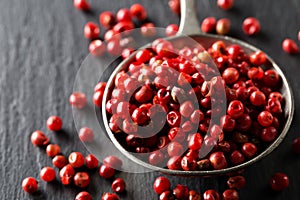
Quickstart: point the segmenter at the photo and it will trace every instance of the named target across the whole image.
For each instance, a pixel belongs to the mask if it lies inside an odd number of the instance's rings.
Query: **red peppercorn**
[[[184,133],[192,131],[195,127],[196,129],[196,126],[191,123],[193,122],[187,121],[183,123],[181,127],[183,132],[186,132]]]
[[[251,158],[257,153],[257,149],[256,145],[255,145],[252,143],[244,143],[242,147],[242,152],[246,157]]]
[[[250,102],[255,106],[260,106],[265,104],[266,102],[266,98],[264,93],[260,91],[255,91],[251,93],[250,98]]]
[[[225,34],[229,33],[231,24],[229,19],[225,18],[221,18],[223,19],[219,19],[216,24],[216,30],[217,34],[222,35],[227,35]]]
[[[214,32],[216,28],[216,24],[217,22],[215,18],[213,17],[209,17],[205,18],[202,22],[201,26],[201,30],[205,33],[207,33]]]
[[[110,167],[107,165],[103,164],[103,166],[102,164],[99,170],[99,175],[104,178],[107,179],[108,179],[114,176],[115,172],[115,169]]]
[[[278,114],[282,113],[282,108],[279,100],[274,98],[270,99],[269,98],[266,108],[266,110],[272,113],[273,114]]]
[[[87,22],[84,27],[84,36],[88,39],[95,39],[99,37],[100,33],[100,29],[99,29],[98,25],[93,22]]]
[[[254,35],[260,32],[261,27],[260,23],[257,18],[251,17],[246,18],[243,22],[243,27],[242,27],[245,34],[249,35],[251,35],[249,36]]]
[[[213,43],[211,47],[212,52],[216,53],[218,55],[222,55],[223,53],[224,51],[225,53],[226,46],[224,42],[222,41],[217,41]]]
[[[94,105],[98,106],[96,107],[101,107],[102,106],[102,102],[103,96],[104,91],[98,91],[94,93],[93,97],[93,101]]]
[[[250,79],[252,80],[256,80],[258,81],[263,79],[264,75],[264,71],[259,67],[253,67],[249,69],[247,74]]]
[[[125,119],[122,124],[122,129],[125,133],[130,134],[136,134],[138,130],[138,125],[132,122],[131,122],[127,119]]]
[[[138,50],[135,56],[137,62],[141,63],[145,63],[147,62],[151,59],[152,55],[152,54],[149,50],[145,49],[141,49],[143,50]]]
[[[203,194],[203,200],[220,200],[220,196],[218,192],[214,190],[206,190]]]
[[[232,8],[234,3],[234,0],[217,0],[217,5],[224,10],[228,10]]]
[[[189,148],[193,150],[199,150],[202,146],[203,141],[203,137],[198,133],[193,134],[190,138],[190,139],[188,143]]]
[[[133,147],[138,147],[143,145],[143,139],[139,137],[134,136],[136,135],[130,134],[126,137],[126,142],[128,146]]]
[[[193,103],[190,101],[186,101],[184,102],[180,105],[180,109],[179,110],[181,115],[185,117],[190,117],[193,111],[195,110],[194,107]]]
[[[237,100],[232,100],[234,101],[231,101],[227,109],[227,113],[233,118],[238,118],[243,115],[244,111],[244,106],[242,102]]]
[[[73,167],[69,164],[68,164],[62,168],[59,173],[60,179],[63,185],[70,185],[72,183],[74,175],[75,175],[75,171]]]
[[[223,198],[221,199],[226,200],[239,200],[239,196],[237,191],[233,189],[228,189],[224,191],[222,195]]]
[[[104,92],[106,86],[106,82],[99,82],[99,84],[98,82],[94,88],[94,92],[100,91]]]
[[[171,200],[175,199],[175,198],[171,191],[165,191],[159,195],[159,200]]]
[[[112,187],[112,190],[117,193],[122,193],[125,189],[126,185],[124,180],[120,178],[118,178],[114,180],[111,187]]]
[[[81,191],[83,192],[78,193],[75,198],[75,200],[92,200],[92,196],[87,192],[85,191]]]
[[[47,128],[52,131],[59,131],[62,127],[62,119],[60,117],[56,116],[50,116],[47,120]]]
[[[157,150],[157,151],[152,152],[149,156],[148,159],[148,161],[151,165],[158,166],[164,161],[165,157],[163,153]]]
[[[115,156],[109,156],[105,158],[104,157],[103,162],[104,164],[111,167],[115,169],[118,169],[122,167],[122,161],[118,158]]]
[[[179,27],[177,24],[171,24],[167,26],[165,31],[165,35],[168,37],[176,35],[177,31],[178,33]]]
[[[199,124],[199,122],[201,122],[204,118],[204,113],[202,111],[198,110],[194,110],[190,116],[190,121],[195,124]]]
[[[63,168],[64,166],[68,164],[68,162],[65,156],[61,155],[56,155],[52,160],[52,164],[59,169]]]
[[[190,156],[184,156],[181,160],[181,166],[183,170],[188,171],[194,171],[196,170],[198,166],[197,164],[197,160]]]
[[[244,155],[240,152],[236,150],[232,152],[230,156],[230,160],[233,165],[237,165],[242,164],[245,160],[245,159]]]
[[[104,35],[104,40],[107,42],[115,40],[116,41],[120,41],[121,37],[121,35],[116,31],[112,29],[108,30],[107,30]]]
[[[122,50],[122,54],[121,54],[123,59],[125,59],[129,57],[134,51],[134,49],[130,48],[126,48]]]
[[[211,154],[209,158],[210,162],[212,167],[217,170],[226,168],[227,166],[227,161],[223,152],[215,152]]]
[[[239,73],[237,69],[230,67],[226,69],[225,69],[222,75],[222,77],[226,83],[227,84],[232,84],[236,82],[239,78]]]
[[[93,40],[89,45],[89,52],[94,56],[98,57],[102,56],[105,51],[105,45],[102,40],[96,39],[98,40]]]
[[[116,31],[114,32],[117,33],[121,33],[127,31],[129,31],[134,28],[134,24],[130,21],[121,21],[123,22],[118,22],[113,28],[112,30]],[[129,42],[131,42],[127,40],[129,39],[124,38],[123,42],[124,42],[121,46],[121,41],[123,40],[119,40],[122,38],[118,38],[113,40],[115,40],[115,41],[120,43],[120,47],[125,46],[126,46],[125,44]],[[113,55],[115,55],[114,53]]]
[[[94,141],[94,133],[91,129],[87,127],[84,127],[80,129],[78,135],[79,135],[79,139],[83,142],[87,142],[89,143]]]
[[[251,94],[256,91],[260,91],[259,90],[258,88],[254,86],[250,86],[250,88],[249,86],[247,92],[248,90],[248,94]]]
[[[190,157],[197,160],[199,159],[199,152],[201,151],[197,150],[188,150],[188,151],[185,156],[188,157]]]
[[[201,200],[201,196],[199,192],[198,194],[198,192],[194,190],[190,190],[189,192],[189,196],[188,199],[191,200]]]
[[[246,182],[245,178],[244,177],[239,175],[239,176],[230,177],[227,182],[228,187],[231,189],[235,189],[239,190],[243,188],[245,186]]]
[[[274,141],[274,140],[278,135],[278,131],[276,130],[277,129],[271,126],[270,126],[268,127],[267,127],[263,129],[262,130],[260,136],[261,140],[265,142],[270,142]]]
[[[117,56],[119,56],[121,53],[122,52],[122,48],[120,44],[119,40],[114,40],[116,39],[108,41],[107,46],[107,52],[112,55]]]
[[[144,7],[145,6],[141,6],[143,5],[136,3],[138,4],[133,4],[130,8],[130,12],[132,16],[137,18],[138,20],[142,21],[146,19],[147,15],[147,13]]]
[[[137,79],[133,77],[129,77],[131,78],[127,78],[124,82],[124,88],[126,92],[130,93],[137,89],[139,83]],[[126,103],[127,105],[127,102]]]
[[[42,131],[38,130],[36,131],[34,131],[31,135],[31,141],[33,145],[38,146],[43,146],[48,144],[49,143],[49,139],[48,138]]]
[[[60,146],[59,146],[56,144],[49,144],[46,148],[46,152],[49,157],[54,157],[59,154],[60,154],[61,150],[60,151]]]
[[[184,152],[184,150],[183,146],[179,143],[174,141],[174,142],[169,143],[168,148],[167,147],[168,154],[170,157],[175,156],[181,156]]]
[[[174,52],[172,43],[168,41],[164,41],[164,40],[162,41],[156,45],[156,48],[154,49],[156,52],[158,56],[165,57],[171,57],[175,54],[172,52]]]
[[[90,154],[85,157],[86,165],[88,169],[94,169],[98,167],[98,162],[99,164],[98,160],[94,155]]]
[[[266,72],[265,70],[263,81],[266,86],[270,87],[274,87],[278,86],[280,81],[280,77],[276,71],[272,70],[267,70]]]
[[[22,182],[22,187],[24,191],[31,194],[37,191],[38,187],[38,183],[36,179],[32,177],[29,177],[25,178]]]
[[[193,74],[192,77],[192,83],[198,85],[202,85],[204,81],[204,80],[201,74],[197,72]]]
[[[117,114],[117,107],[119,103],[120,102],[116,99],[110,99],[106,104],[106,111],[113,116],[110,118],[110,122],[115,122],[122,117],[118,115]]]
[[[239,58],[244,52],[242,48],[238,45],[230,45],[232,46],[228,46],[226,49],[227,53],[229,56],[231,58],[235,60]]]
[[[157,194],[162,194],[164,192],[169,190],[171,185],[169,179],[161,176],[162,177],[157,177],[155,181],[154,182],[154,186],[153,184],[154,190]]]
[[[292,145],[292,149],[294,153],[299,154],[300,154],[300,138],[295,138],[293,141]]]
[[[74,107],[79,109],[83,108],[86,104],[87,101],[86,96],[84,93],[80,92],[74,92],[70,95],[69,100],[70,105]]]
[[[99,16],[99,21],[101,25],[107,29],[109,29],[113,27],[116,23],[116,18],[114,14],[110,11],[106,11],[102,12]]]
[[[49,167],[45,167],[40,171],[40,175],[41,179],[45,181],[46,182],[50,182],[54,180],[56,176],[55,170],[53,168]]]
[[[68,160],[71,166],[75,168],[79,168],[83,166],[85,161],[84,156],[79,152],[73,152],[69,155]]]
[[[217,125],[213,125],[210,129],[209,132],[210,130],[210,137],[211,137],[219,141],[220,142],[222,142],[224,138],[224,134],[222,129],[221,127]]]
[[[275,191],[281,191],[285,189],[289,186],[289,179],[287,175],[283,173],[276,173],[271,177],[270,182],[270,184],[271,188]]]
[[[249,59],[251,63],[252,64],[258,66],[263,64],[266,63],[267,59],[266,54],[264,52],[260,51],[255,51],[257,52],[252,53],[249,58]]]
[[[168,124],[172,127],[176,127],[179,126],[179,125],[181,121],[181,114],[179,112],[175,111],[172,111],[168,113],[167,116],[167,120]]]
[[[227,115],[224,115],[220,120],[220,124],[224,131],[229,131],[227,132],[233,131],[236,125],[236,123],[235,118],[234,120],[231,116]]]
[[[147,37],[151,37],[155,36],[156,32],[156,29],[153,23],[146,23],[142,25],[141,26],[140,28],[142,36]]]
[[[180,0],[169,0],[168,4],[172,12],[178,15],[180,15]]]
[[[83,188],[87,187],[90,183],[90,179],[89,175],[85,172],[77,172],[74,177],[74,184],[79,187],[82,188]]]
[[[246,83],[244,81],[240,80],[241,81],[236,81],[238,82],[234,84],[232,88],[237,90],[238,88],[242,87],[246,88]],[[241,74],[245,75],[248,73],[242,73]]]
[[[225,88],[225,89],[227,101],[231,102],[232,101],[237,99],[238,98],[236,90],[232,89],[231,89],[229,87]]]
[[[118,21],[120,22],[125,21],[132,21],[132,18],[130,10],[126,8],[123,8],[118,11],[116,16]]]
[[[297,44],[294,40],[288,38],[284,40],[283,39],[282,45],[282,49],[287,53],[291,54],[295,54],[299,53],[299,48]]]
[[[182,72],[184,72],[191,75],[191,74],[196,72],[193,68],[193,67],[189,61],[183,61],[185,62],[180,62],[179,65],[179,70]],[[191,48],[185,47],[179,50],[179,55],[181,55],[187,58],[192,58],[193,56],[193,52]]]
[[[101,200],[120,200],[120,199],[116,194],[112,193],[104,193],[102,196]]]
[[[160,88],[162,89],[159,89],[157,93],[157,97],[160,103],[165,104],[169,104],[171,99],[171,95],[170,91],[165,88]]]
[[[90,4],[85,0],[74,0],[73,3],[75,8],[79,9],[77,10],[82,10],[86,11],[90,10]]]
[[[187,199],[189,195],[189,191],[188,187],[184,186],[185,185],[178,184],[173,190],[173,194],[176,198],[177,199]]]
[[[270,112],[266,111],[262,111],[258,116],[257,121],[258,119],[259,124],[262,126],[267,127],[271,125],[273,121],[273,116]]]

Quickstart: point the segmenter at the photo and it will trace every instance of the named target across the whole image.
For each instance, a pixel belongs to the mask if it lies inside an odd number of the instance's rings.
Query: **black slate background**
[[[37,129],[44,130],[54,143],[61,145],[63,153],[67,154],[75,150],[83,151],[87,154],[83,145],[79,142],[73,122],[71,109],[68,105],[68,98],[72,91],[73,84],[77,70],[87,54],[88,41],[84,39],[82,31],[84,24],[89,20],[97,21],[99,13],[106,10],[116,11],[122,7],[128,7],[137,0],[91,0],[93,14],[85,14],[73,8],[72,0],[0,0],[0,93],[0,177],[0,200],[36,199],[45,200],[74,199],[75,195],[79,190],[73,187],[63,187],[57,182],[47,184],[41,181],[38,194],[32,195],[25,194],[21,188],[22,179],[28,176],[38,177],[40,168],[46,165],[51,165],[51,161],[45,154],[43,149],[33,147],[30,141],[30,133]],[[281,42],[286,36],[296,39],[300,24],[300,0],[237,0],[233,10],[226,12],[216,7],[215,0],[197,0],[198,17],[201,21],[206,16],[229,17],[232,21],[232,29],[230,35],[239,38],[257,46],[267,52],[283,69],[294,91],[296,107],[296,114],[291,128],[287,137],[277,150],[262,161],[251,167],[245,173],[247,180],[247,187],[241,191],[240,195],[243,200],[257,199],[288,200],[296,200],[300,198],[300,178],[299,174],[300,158],[290,152],[292,138],[300,137],[300,128],[298,112],[300,74],[299,67],[300,55],[291,56],[284,53],[281,49]],[[122,199],[158,199],[152,189],[152,183],[158,173],[137,174],[128,174],[122,173],[117,176],[125,178],[128,184],[127,194],[122,195]],[[167,5],[167,0],[139,0],[145,6],[149,14],[149,19],[159,27],[163,27],[170,23],[179,23],[178,17],[171,13]],[[187,184],[191,188],[202,192],[211,187],[222,191],[225,187],[225,178],[185,178],[171,177],[174,186],[178,183]],[[268,182],[271,175],[278,171],[286,172],[290,178],[290,188],[280,193],[273,193],[268,187]],[[241,30],[242,20],[248,16],[255,16],[260,19],[262,26],[262,31],[258,36],[252,37],[245,36]],[[92,175],[93,184],[87,189],[96,199],[100,199],[103,192],[110,191],[110,182],[99,178],[96,171]],[[54,134],[46,131],[45,122],[48,116],[57,114],[63,118],[65,134]]]

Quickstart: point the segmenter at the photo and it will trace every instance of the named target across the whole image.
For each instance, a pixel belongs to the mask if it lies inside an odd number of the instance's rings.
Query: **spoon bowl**
[[[173,175],[184,176],[207,176],[225,174],[232,172],[241,170],[257,162],[272,152],[282,142],[286,135],[292,122],[294,111],[294,100],[291,88],[285,76],[278,65],[267,54],[267,62],[265,65],[266,68],[275,70],[280,76],[282,80],[282,85],[280,91],[285,99],[283,118],[282,130],[274,141],[265,149],[253,158],[239,165],[218,170],[194,171],[190,171],[172,170],[152,165],[140,159],[129,152],[121,145],[109,127],[107,114],[105,109],[102,110],[102,115],[106,131],[112,142],[120,152],[124,154],[128,158],[139,165],[151,170]],[[194,10],[194,0],[181,0],[181,20],[179,32],[176,36],[166,39],[168,40],[177,43],[177,41],[182,44],[182,40],[187,38],[195,41],[206,49],[212,45],[215,41],[223,41],[227,46],[235,44],[241,46],[245,53],[250,54],[254,52],[260,51],[260,49],[240,40],[226,36],[215,35],[211,34],[201,33]],[[117,68],[114,70],[109,79],[104,93],[102,105],[104,108],[110,94],[110,90],[114,87],[114,79],[118,72],[127,68],[131,62],[133,62],[135,57],[136,51],[133,54],[119,64]],[[150,48],[151,44],[143,46],[142,48]]]

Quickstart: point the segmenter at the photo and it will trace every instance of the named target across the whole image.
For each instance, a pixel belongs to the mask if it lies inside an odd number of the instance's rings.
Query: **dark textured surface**
[[[25,194],[21,188],[22,179],[28,176],[38,177],[40,168],[46,165],[51,165],[51,159],[46,156],[43,149],[33,147],[30,141],[30,133],[37,129],[44,130],[54,143],[61,145],[63,153],[67,154],[74,150],[85,151],[76,134],[68,98],[72,90],[76,72],[87,53],[88,42],[83,38],[82,29],[85,22],[89,20],[97,21],[99,12],[106,10],[116,10],[122,7],[128,7],[135,1],[103,0],[91,0],[94,14],[84,14],[73,8],[72,0],[0,0],[0,65],[1,69],[0,80],[0,130],[1,138],[0,145],[1,179],[0,186],[0,200],[14,199],[52,199],[59,200],[72,199],[79,190],[73,187],[64,187],[57,182],[47,184],[41,181],[38,194],[32,195]],[[300,178],[299,174],[300,158],[290,152],[292,139],[298,136],[300,127],[298,114],[300,97],[299,90],[299,66],[300,56],[288,56],[281,49],[281,42],[283,38],[288,37],[295,39],[300,25],[300,1],[296,0],[237,0],[233,10],[226,12],[216,7],[215,0],[198,0],[198,15],[200,20],[207,16],[228,17],[232,20],[232,28],[231,35],[251,43],[266,51],[282,68],[291,84],[295,95],[296,109],[296,114],[288,136],[276,151],[262,161],[246,170],[247,186],[240,194],[242,200],[259,199],[285,200],[287,199],[296,200],[300,198],[299,191]],[[127,184],[127,194],[122,195],[122,199],[158,199],[152,189],[153,179],[159,174],[153,173],[135,175],[122,173],[117,176],[125,177]],[[149,19],[155,22],[157,26],[163,27],[170,23],[178,23],[179,19],[169,11],[166,0],[142,0],[149,14]],[[209,188],[214,188],[222,191],[225,187],[225,178],[180,178],[172,177],[173,185],[180,183],[189,185],[191,189],[202,191]],[[273,193],[268,187],[268,182],[271,175],[278,171],[286,172],[290,177],[290,187],[281,193]],[[263,27],[261,33],[254,37],[246,37],[241,30],[242,20],[248,16],[255,16],[259,18]],[[102,179],[94,171],[93,183],[87,190],[98,200],[104,191],[110,191],[110,182]],[[63,118],[65,134],[53,134],[46,130],[45,121],[49,115],[58,114]]]

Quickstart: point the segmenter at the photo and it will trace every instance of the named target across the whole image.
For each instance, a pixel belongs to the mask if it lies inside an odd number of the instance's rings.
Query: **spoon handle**
[[[197,34],[201,33],[200,27],[197,18],[196,13],[196,9],[195,0],[180,0],[181,10],[181,17],[179,29],[178,34],[183,34],[188,35]]]

